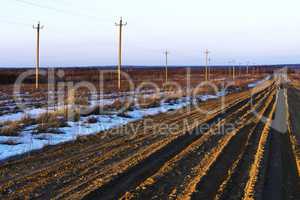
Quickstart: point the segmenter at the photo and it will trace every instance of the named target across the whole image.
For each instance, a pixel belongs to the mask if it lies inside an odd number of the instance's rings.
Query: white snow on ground
[[[22,119],[25,115],[35,118],[39,115],[47,112],[47,109],[45,108],[36,108],[32,109],[26,109],[25,111],[13,113],[2,115],[0,117],[0,122],[11,121],[18,121]],[[111,93],[113,94],[103,94],[100,100],[98,100],[96,99],[100,96],[98,94],[96,95],[92,95],[92,100],[88,103],[90,103],[90,106],[101,105],[110,105],[114,103],[115,98],[111,98],[118,95],[115,93]],[[121,100],[125,98],[125,97],[133,94],[133,92],[124,92],[119,95],[124,96],[119,98],[121,99]],[[12,100],[2,100],[0,103],[8,103],[10,102],[14,104],[10,107],[15,107],[14,101]],[[142,93],[153,92],[152,90],[144,90],[140,92]],[[54,110],[54,108],[53,107],[49,107],[48,110]],[[9,106],[6,106],[6,108],[9,108]],[[62,106],[59,106],[59,108],[62,108]],[[18,94],[21,96],[24,96],[20,94]]]
[[[271,76],[270,75],[268,76],[262,80],[257,81],[253,83],[248,84],[248,88],[252,88],[256,87],[256,86],[261,84],[268,80],[270,80]]]
[[[218,99],[218,98],[226,95],[228,93],[226,91],[223,91],[219,92],[215,95],[203,95],[199,96],[199,99],[202,101],[206,101],[210,99]]]
[[[25,111],[21,112],[13,113],[0,116],[0,122],[11,121],[18,121],[22,119],[26,115],[32,118],[37,118],[39,115],[47,112],[47,109],[45,108],[35,108],[33,109],[26,109]],[[114,100],[112,99],[102,99],[100,100],[95,100],[90,102],[91,106],[98,105],[110,105],[112,104]],[[49,107],[48,110],[54,110],[54,108],[53,107]],[[63,108],[63,106],[59,106],[59,108]]]
[[[26,153],[31,151],[40,149],[48,145],[54,145],[65,142],[69,141],[76,140],[78,136],[94,134],[98,133],[102,131],[107,130],[127,124],[130,122],[136,121],[142,119],[146,116],[151,116],[166,112],[171,110],[175,110],[185,107],[189,102],[187,97],[183,99],[178,101],[178,103],[171,104],[163,103],[160,107],[156,107],[144,109],[138,109],[131,111],[127,112],[128,117],[122,117],[115,114],[113,115],[92,115],[88,117],[81,117],[80,122],[68,122],[69,127],[59,128],[60,134],[54,134],[48,133],[33,135],[32,131],[36,126],[27,127],[18,137],[12,137],[0,136],[0,143],[11,142],[16,144],[14,145],[0,144],[0,160],[1,160],[17,155]],[[93,124],[85,123],[89,117],[97,118],[98,122]]]
[[[41,134],[32,134],[33,130],[37,125],[26,127],[18,137],[14,137],[0,136],[0,156],[0,160],[6,159],[10,157],[31,152],[29,151],[37,150],[49,145],[54,145],[74,140],[76,140],[78,136],[96,134],[102,131],[114,128],[142,119],[146,116],[151,116],[182,108],[190,104],[191,98],[189,97],[185,97],[174,103],[163,103],[158,107],[143,109],[137,109],[127,112],[128,117],[122,117],[115,114],[109,115],[92,115],[88,117],[81,117],[79,122],[68,122],[69,127],[59,128],[60,133],[58,134],[45,133]],[[0,121],[13,121],[22,119],[25,113],[17,113],[1,116],[0,117]],[[210,99],[217,99],[227,94],[226,91],[222,91],[214,95],[201,95],[196,98],[202,101],[206,101]],[[40,114],[46,112],[46,109],[33,109],[24,112],[32,117],[36,117]],[[90,124],[86,122],[89,117],[93,117],[97,118],[98,122],[93,124]],[[254,87],[271,78],[268,77],[263,80],[249,85],[247,87]],[[111,104],[113,99],[108,99],[100,103],[107,104]],[[4,144],[2,143],[14,143],[14,145]],[[99,103],[98,101],[93,103],[93,105]]]
[[[35,118],[41,114],[46,112],[47,110],[43,108],[35,108],[37,109],[26,110],[23,112],[19,112],[11,114],[8,114],[0,116],[0,122],[11,121],[18,121],[22,119],[25,115],[27,115],[33,118]]]
[[[159,107],[150,108],[146,109],[138,109],[131,111],[127,112],[128,117],[123,117],[115,115],[92,115],[88,117],[81,117],[80,122],[68,122],[69,127],[59,128],[59,130],[63,133],[59,134],[55,134],[47,133],[35,135],[31,134],[34,126],[28,127],[17,137],[0,136],[0,143],[9,142],[15,143],[15,145],[0,144],[0,160],[1,160],[17,155],[26,153],[31,151],[40,149],[48,145],[54,145],[69,141],[76,140],[78,136],[89,135],[98,133],[102,131],[107,130],[127,124],[130,122],[136,121],[142,119],[146,116],[151,116],[166,112],[172,110],[182,108],[189,103],[186,101],[181,101],[176,104],[163,104]],[[94,117],[98,119],[98,123],[91,124],[85,123],[89,117]]]

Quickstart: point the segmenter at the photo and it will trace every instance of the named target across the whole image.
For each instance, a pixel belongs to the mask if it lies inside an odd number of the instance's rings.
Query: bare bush
[[[123,100],[117,99],[111,104],[102,106],[103,105],[98,105],[91,109],[91,112],[87,113],[88,114],[83,114],[83,116],[96,115],[109,115],[113,113],[120,112],[122,113],[128,111],[133,110],[133,106],[134,106],[133,102],[127,99],[122,101]]]
[[[68,126],[67,121],[65,117],[57,114],[58,113],[43,113],[45,114],[41,114],[36,120],[36,121],[38,124],[37,128],[36,129],[37,133],[43,133],[48,132],[55,133],[59,133],[58,128],[64,127]]]
[[[13,145],[11,146],[16,145],[21,144],[21,143],[11,139],[6,141],[0,143],[0,144],[5,145]]]
[[[98,122],[98,119],[95,117],[90,117],[87,119],[87,123],[92,124],[94,124]]]
[[[35,119],[30,117],[29,115],[25,115],[20,121],[20,123],[24,126],[28,126],[32,125],[36,123],[36,120]]]
[[[0,130],[0,135],[5,136],[18,136],[22,127],[22,125],[18,122],[6,122],[2,127]]]

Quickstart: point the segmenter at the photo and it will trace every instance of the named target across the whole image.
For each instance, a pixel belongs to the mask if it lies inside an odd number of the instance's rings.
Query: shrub
[[[43,133],[54,133],[58,134],[61,133],[58,129],[57,127],[52,127],[48,125],[50,124],[42,123],[44,124],[39,124],[35,130],[37,131],[35,132],[36,134]]]
[[[25,115],[20,121],[21,124],[28,126],[32,125],[36,123],[35,121],[36,120],[32,118],[28,115]]]
[[[87,119],[87,123],[92,124],[94,124],[98,122],[98,119],[95,117],[90,117]]]
[[[0,144],[5,145],[16,145],[21,144],[21,143],[11,139],[6,141],[0,143]]]
[[[99,105],[92,108],[92,111],[87,114],[82,115],[84,116],[95,115],[103,115],[112,114],[112,113],[120,111],[125,112],[133,109],[133,104],[132,102],[128,100],[122,101],[120,99],[116,99],[113,103],[108,105],[100,106]]]
[[[20,131],[22,127],[20,123],[16,122],[9,122],[5,123],[0,130],[0,135],[5,136],[18,136]]]
[[[59,133],[58,128],[68,126],[66,119],[64,116],[61,116],[56,113],[43,113],[45,114],[41,114],[36,120],[38,124],[37,128],[36,129],[37,133],[43,133],[48,132],[55,133]]]
[[[77,105],[85,105],[83,106],[89,105],[89,102],[88,97],[80,96],[75,98],[75,102],[73,102]]]
[[[177,96],[172,96],[166,97],[166,98],[164,102],[166,103],[173,104],[179,102],[177,101],[183,97],[179,95],[175,95]]]
[[[64,119],[68,121],[78,122],[80,120],[80,116],[81,116],[79,111],[72,109],[74,110],[70,110],[64,115]]]
[[[117,114],[117,116],[127,118],[133,118],[130,116],[125,112],[121,112]]]
[[[80,120],[80,111],[76,109],[77,110],[73,109],[71,109],[66,107],[63,109],[61,109],[55,112],[58,117],[59,115],[59,118],[61,118],[65,121],[71,121],[76,122]]]

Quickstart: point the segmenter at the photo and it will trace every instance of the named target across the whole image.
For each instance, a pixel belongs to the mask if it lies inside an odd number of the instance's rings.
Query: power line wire
[[[89,15],[88,15],[81,13],[69,10],[62,9],[53,7],[40,4],[30,1],[24,0],[15,0],[15,1],[28,5],[40,8],[51,10],[57,12],[71,15],[76,16],[81,16],[96,20],[101,20],[101,19],[95,16]]]
[[[5,19],[1,19],[0,17],[0,22],[1,22],[12,25],[17,25],[27,27],[29,28],[33,25],[25,23],[17,21],[9,20]]]

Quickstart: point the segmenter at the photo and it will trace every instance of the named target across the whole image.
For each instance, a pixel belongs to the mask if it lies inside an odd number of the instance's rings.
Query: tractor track
[[[121,174],[110,182],[104,185],[98,189],[88,194],[84,199],[96,199],[100,197],[103,199],[114,199],[119,197],[123,195],[128,191],[132,190],[149,177],[159,170],[163,165],[166,162],[187,148],[191,144],[199,139],[203,136],[203,133],[199,134],[187,134],[183,135],[175,140],[171,143],[165,146],[161,150],[154,153],[149,157],[144,160]],[[241,114],[240,111],[244,110],[245,113],[247,109],[241,109],[243,108],[247,108],[247,105],[243,106],[250,100],[246,99],[226,109],[226,112],[223,112],[213,118],[209,121],[207,123],[211,126],[218,122],[221,119],[226,119],[228,116],[236,114],[232,119],[236,118],[237,116]]]
[[[86,198],[90,198],[100,190],[108,186],[115,181],[137,167],[154,159],[162,157],[162,159],[156,160],[161,163],[159,166],[184,149],[202,135],[188,134],[183,133],[195,129],[196,125],[190,130],[184,130],[170,136],[156,134],[155,128],[143,134],[138,134],[133,137],[121,136],[113,136],[99,140],[98,138],[99,143],[89,145],[85,148],[83,143],[89,143],[91,140],[84,140],[82,144],[68,144],[57,147],[51,148],[39,157],[33,156],[40,153],[35,153],[31,156],[26,156],[19,159],[9,161],[0,166],[0,174],[3,175],[0,179],[0,197],[8,199],[24,196],[37,199],[44,199],[50,196],[55,199],[66,198],[74,193],[76,199],[87,194]],[[206,121],[213,126],[221,118],[225,118],[229,115],[233,115],[234,111],[237,110],[249,101],[247,92],[236,96],[229,98],[227,112],[222,112],[216,113],[207,118],[202,114],[196,111],[188,112],[184,112],[179,115],[175,114],[170,118],[167,114],[160,117],[154,118],[154,122],[158,122],[162,120],[167,124],[178,123],[186,120],[191,123],[197,121],[202,123]],[[270,92],[269,88],[257,93],[257,99]],[[83,147],[77,151],[66,150],[68,146]],[[216,103],[207,103],[208,108],[216,107]],[[119,197],[123,192],[129,191],[123,187],[118,194]],[[141,126],[143,122],[134,122]],[[45,164],[37,165],[46,160]],[[170,149],[174,149],[172,153],[168,152]],[[30,165],[32,168],[25,168]],[[160,167],[154,166],[156,169]],[[10,168],[14,168],[11,172]]]
[[[141,184],[130,194],[126,194],[127,198],[130,196],[133,199],[142,199],[148,197],[152,194],[156,194],[154,196],[160,199],[170,198],[171,199],[181,195],[179,194],[184,191],[187,184],[193,176],[191,173],[205,158],[212,149],[228,134],[229,135],[233,133],[228,130],[217,130],[222,126],[228,124],[233,124],[238,117],[244,119],[243,123],[250,118],[249,114],[250,106],[251,106],[249,101],[248,103],[239,108],[236,112],[220,121],[205,134],[202,137],[195,141],[180,153],[173,158],[168,161],[164,165],[156,174],[149,178]],[[257,98],[256,101],[263,102],[268,95],[264,95]],[[213,159],[212,155],[210,158]],[[241,127],[236,127],[239,129]]]

